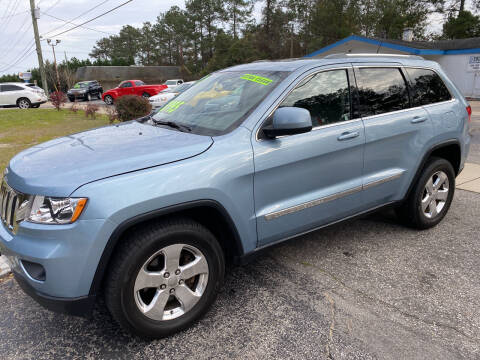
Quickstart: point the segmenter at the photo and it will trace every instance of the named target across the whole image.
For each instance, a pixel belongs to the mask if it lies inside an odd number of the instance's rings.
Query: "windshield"
[[[172,122],[190,129],[193,133],[212,136],[220,135],[229,132],[239,125],[264,98],[287,76],[289,72],[274,71],[236,72],[231,71],[216,73],[208,76],[198,82],[162,107],[153,117],[153,122]]]
[[[185,84],[181,85],[177,87],[173,90],[172,91],[176,93],[181,93],[185,91],[190,88],[190,87],[195,84]]]
[[[43,89],[34,84],[26,84],[26,86],[35,90],[42,90],[43,92]]]
[[[89,87],[88,86],[89,83],[85,82],[79,82],[81,83],[76,83],[73,88],[76,89]]]
[[[167,81],[166,81],[165,85],[176,85],[177,83],[177,81],[175,80],[169,80]]]

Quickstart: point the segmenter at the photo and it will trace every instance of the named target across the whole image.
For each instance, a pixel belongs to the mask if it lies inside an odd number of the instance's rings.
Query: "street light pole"
[[[51,39],[47,39],[47,43],[52,46],[53,53],[54,57],[54,63],[56,72],[57,82],[56,90],[59,91],[60,91],[60,82],[57,64],[55,50],[55,46],[57,46],[61,41],[57,39],[54,44]]]
[[[30,0],[30,6],[31,10],[32,22],[33,27],[37,53],[40,72],[43,88],[47,97],[49,93],[48,88],[47,79],[44,65],[42,52],[39,33],[38,28],[37,20],[40,13],[38,8],[35,8],[35,0]]]

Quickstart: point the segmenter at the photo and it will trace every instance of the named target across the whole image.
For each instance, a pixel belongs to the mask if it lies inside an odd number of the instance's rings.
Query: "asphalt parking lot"
[[[398,225],[392,213],[388,211],[345,223],[298,238],[270,250],[248,265],[230,268],[223,288],[214,306],[201,321],[189,330],[166,339],[148,342],[123,334],[100,303],[91,319],[79,319],[45,311],[20,290],[13,280],[7,279],[0,283],[0,359],[135,358],[158,359],[212,358],[251,359],[480,359],[480,245],[480,194],[457,189],[452,207],[445,220],[434,229],[418,232]],[[474,115],[472,151],[468,161],[480,163],[480,116]]]

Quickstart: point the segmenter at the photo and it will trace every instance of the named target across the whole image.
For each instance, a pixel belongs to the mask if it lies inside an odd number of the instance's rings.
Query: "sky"
[[[56,36],[57,34],[74,26],[61,20],[70,21],[76,25],[93,18],[125,2],[127,0],[35,0],[37,5],[40,9],[41,15],[38,21],[39,31],[43,39],[42,44],[42,52],[45,60],[53,60],[52,48],[47,44],[46,38],[62,40],[55,49],[59,61],[66,58],[76,57],[80,59],[86,59],[98,39],[118,32],[124,25],[140,26],[147,21],[154,22],[159,14],[166,11],[174,4],[184,9],[184,0],[134,0],[126,5],[84,26],[95,30],[79,28],[64,35]],[[20,72],[38,66],[37,56],[33,42],[33,31],[31,18],[29,0],[0,0],[0,55],[0,75]],[[442,19],[438,17],[431,19],[431,31],[440,31]],[[261,4],[257,3],[254,14],[259,19]],[[75,18],[95,7],[92,11],[76,19]]]

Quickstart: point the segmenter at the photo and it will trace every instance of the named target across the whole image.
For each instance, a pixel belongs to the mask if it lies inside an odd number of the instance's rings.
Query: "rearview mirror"
[[[295,107],[283,107],[278,109],[274,112],[272,125],[267,126],[262,129],[266,137],[272,139],[278,136],[291,135],[299,134],[308,132],[312,130],[312,124],[310,112],[306,109]]]

